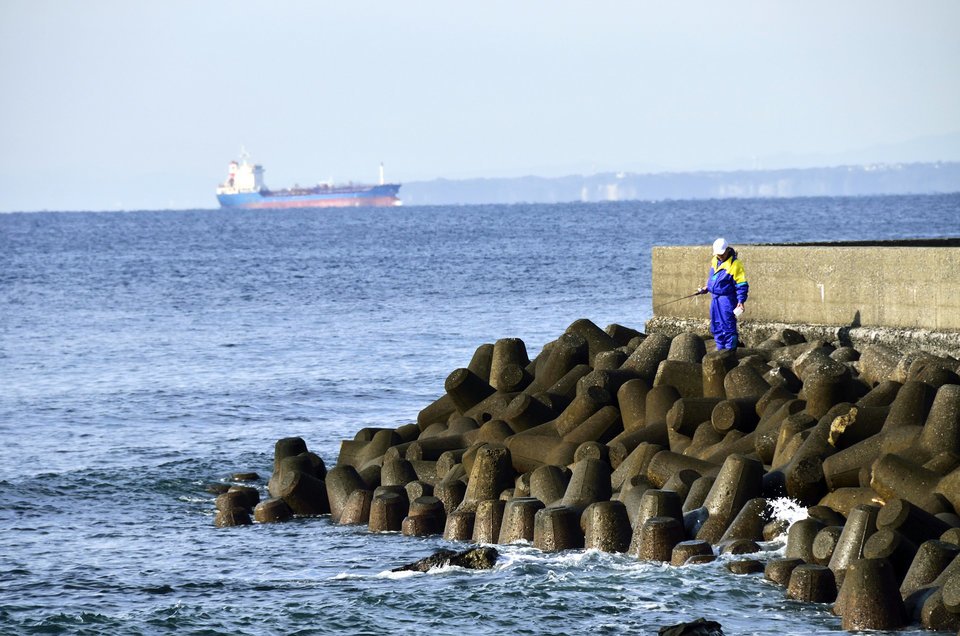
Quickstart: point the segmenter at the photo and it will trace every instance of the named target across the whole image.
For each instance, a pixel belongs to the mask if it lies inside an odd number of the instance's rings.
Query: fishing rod
[[[671,304],[700,295],[706,292],[704,291],[698,291],[686,296],[662,303],[653,307],[654,311],[664,306]]]

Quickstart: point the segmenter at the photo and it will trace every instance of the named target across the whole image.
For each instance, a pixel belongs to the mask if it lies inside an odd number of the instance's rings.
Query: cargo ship
[[[265,209],[329,207],[394,206],[402,204],[397,195],[401,185],[384,183],[383,165],[380,166],[380,183],[376,185],[365,185],[349,183],[344,185],[320,184],[310,187],[297,187],[275,190],[267,189],[263,179],[264,168],[258,164],[251,164],[245,154],[237,161],[230,161],[227,180],[216,188],[217,198],[222,208],[261,208]]]

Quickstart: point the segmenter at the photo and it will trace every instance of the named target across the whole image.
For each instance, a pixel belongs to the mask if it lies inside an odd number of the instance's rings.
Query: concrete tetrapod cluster
[[[331,512],[325,480],[327,472],[323,460],[316,454],[308,451],[304,439],[297,437],[279,439],[275,445],[274,469],[267,486],[270,497],[261,502],[259,492],[255,487],[243,485],[212,487],[216,493],[221,491],[216,500],[217,512],[214,525],[221,527],[252,524],[251,512],[255,521],[262,523],[285,521],[295,516],[311,516],[327,514]],[[233,481],[257,481],[260,477],[255,473],[241,473],[233,475]]]
[[[758,542],[778,535],[787,528],[769,517],[768,499],[789,497],[808,509],[808,518],[789,527],[786,558],[766,564],[766,578],[786,586],[789,598],[833,604],[845,629],[891,629],[914,623],[930,629],[960,629],[960,362],[923,353],[901,354],[883,346],[847,347],[822,341],[807,342],[797,331],[784,329],[745,349],[707,353],[709,342],[692,333],[646,335],[616,324],[603,329],[588,320],[578,320],[530,361],[523,341],[511,337],[480,346],[467,366],[449,373],[441,396],[418,413],[417,422],[394,428],[366,428],[342,443],[337,465],[323,476],[310,473],[309,454],[299,438],[279,440],[270,492],[300,514],[274,483],[292,484],[291,474],[302,474],[317,511],[327,504],[334,523],[367,524],[372,532],[397,531],[416,536],[442,533],[448,540],[503,544],[526,539],[542,550],[593,548],[678,565],[708,562],[718,553],[742,554],[759,551]],[[729,565],[733,572],[749,573],[764,569],[757,561]]]

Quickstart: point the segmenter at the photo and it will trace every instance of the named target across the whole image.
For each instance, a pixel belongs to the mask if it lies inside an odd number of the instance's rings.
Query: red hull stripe
[[[398,197],[386,197],[354,198],[330,199],[325,199],[313,201],[291,200],[258,201],[245,204],[230,206],[234,208],[255,209],[305,208],[350,207],[391,207],[396,205]]]

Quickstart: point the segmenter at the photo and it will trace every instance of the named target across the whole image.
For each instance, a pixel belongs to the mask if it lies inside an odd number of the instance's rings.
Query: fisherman
[[[711,323],[710,329],[714,336],[717,350],[736,349],[738,345],[737,317],[743,312],[749,289],[742,263],[738,260],[736,251],[730,246],[724,238],[717,238],[713,244],[713,256],[706,286],[698,289],[697,294],[712,293],[710,312]]]

